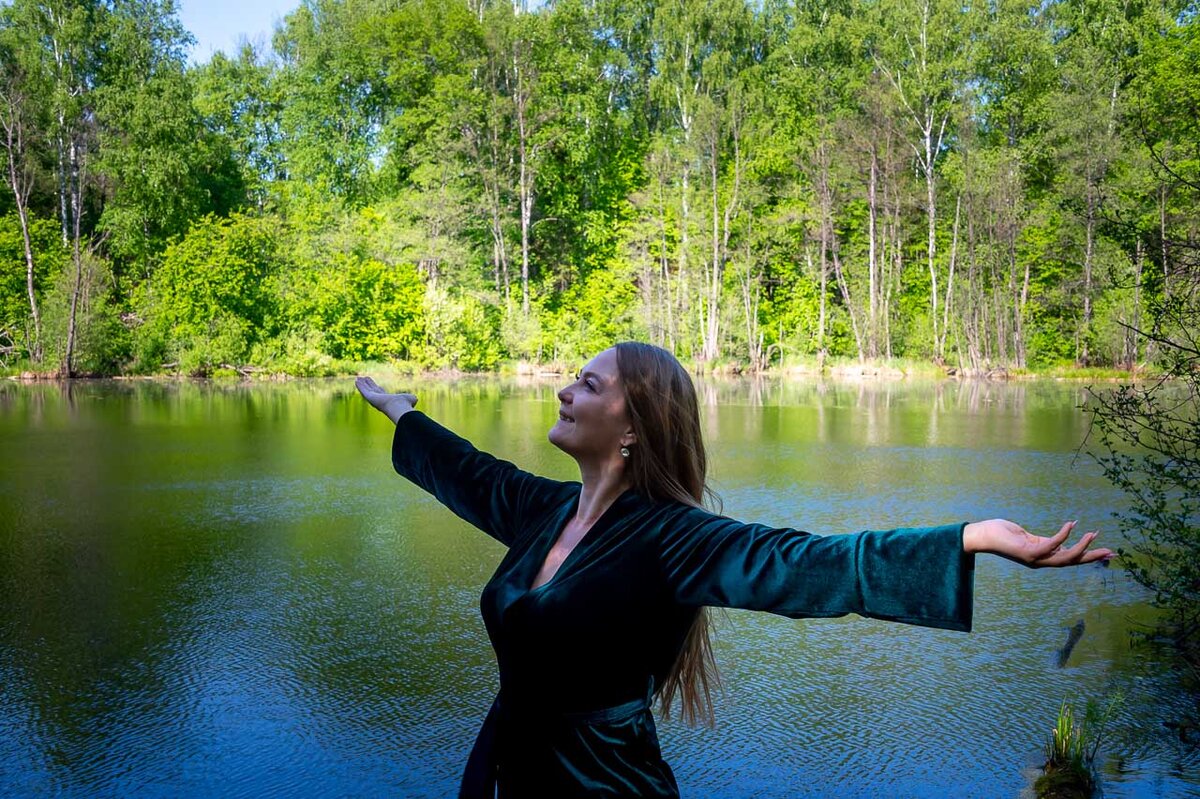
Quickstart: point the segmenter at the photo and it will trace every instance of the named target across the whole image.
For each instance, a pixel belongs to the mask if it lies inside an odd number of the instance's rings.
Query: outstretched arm
[[[396,424],[392,450],[393,466],[397,472],[431,494],[458,516],[509,546],[543,513],[562,499],[565,484],[522,471],[514,465],[475,448],[472,444],[413,408],[417,398],[411,394],[386,392],[369,377],[358,377],[356,387],[366,400]]]
[[[973,579],[975,555],[962,549],[962,523],[933,527],[870,531],[841,535],[815,535],[804,531],[742,522],[692,507],[665,525],[659,549],[660,563],[667,590],[679,604],[691,607],[708,606],[767,611],[794,618],[842,616],[851,613],[869,617],[952,630],[970,631],[973,609]]]
[[[1065,525],[1054,537],[1033,537],[1013,523],[1000,521],[819,536],[798,530],[743,523],[693,507],[665,526],[659,552],[663,576],[674,599],[682,605],[731,607],[767,611],[795,618],[841,616],[849,613],[925,626],[970,631],[973,612],[973,574],[976,553],[994,553],[1034,567],[1091,562],[1113,556],[1110,550],[1087,550],[1095,534],[1086,535],[1073,547],[1062,549],[1073,525]]]

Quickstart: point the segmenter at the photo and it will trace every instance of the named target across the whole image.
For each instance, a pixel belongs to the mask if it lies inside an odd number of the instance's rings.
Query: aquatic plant
[[[1075,722],[1073,706],[1064,699],[1058,714],[1051,738],[1046,744],[1047,770],[1066,770],[1086,773],[1087,730],[1086,725]]]
[[[1043,775],[1035,784],[1035,791],[1040,799],[1088,799],[1096,789],[1094,762],[1108,725],[1124,700],[1124,693],[1119,690],[1114,692],[1103,706],[1091,699],[1087,701],[1083,719],[1077,722],[1072,704],[1064,700],[1060,708],[1051,737],[1045,746],[1046,762]]]

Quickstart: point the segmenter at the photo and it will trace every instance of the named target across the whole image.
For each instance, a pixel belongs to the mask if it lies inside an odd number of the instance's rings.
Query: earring
[[[620,453],[624,458],[628,458],[630,456],[630,452],[629,447],[623,446],[620,449]]]

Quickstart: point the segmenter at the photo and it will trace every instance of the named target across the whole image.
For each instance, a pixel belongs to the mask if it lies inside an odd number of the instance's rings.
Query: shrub
[[[165,251],[161,265],[141,291],[136,302],[144,322],[138,331],[135,347],[139,369],[156,369],[156,359],[178,360],[182,371],[203,375],[218,363],[242,364],[252,345],[272,335],[278,312],[273,280],[278,270],[274,231],[265,220],[236,214],[226,220],[208,216],[194,224],[187,234]]]
[[[1146,384],[1125,384],[1110,392],[1091,391],[1085,410],[1091,415],[1093,432],[1098,433],[1099,452],[1094,454],[1108,479],[1127,494],[1128,510],[1115,514],[1130,545],[1119,552],[1131,576],[1153,593],[1153,602],[1168,612],[1170,632],[1194,665],[1200,661],[1196,633],[1200,631],[1200,296],[1181,295],[1154,308],[1155,328],[1147,336],[1164,350],[1164,376]]]

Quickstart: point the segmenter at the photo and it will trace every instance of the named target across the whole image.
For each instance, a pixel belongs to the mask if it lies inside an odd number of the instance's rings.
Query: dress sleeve
[[[434,496],[453,513],[510,547],[528,522],[557,501],[566,484],[522,471],[513,464],[476,449],[472,444],[416,410],[403,414],[397,422],[392,449],[392,463],[397,472]]]
[[[682,512],[675,523],[664,525],[660,562],[665,581],[677,602],[687,606],[714,606],[768,611],[793,618],[842,616],[851,613],[869,617],[931,627],[970,632],[972,622],[974,554],[962,550],[963,523],[933,527],[870,531],[844,535],[820,536],[792,529],[744,523],[696,508]]]

